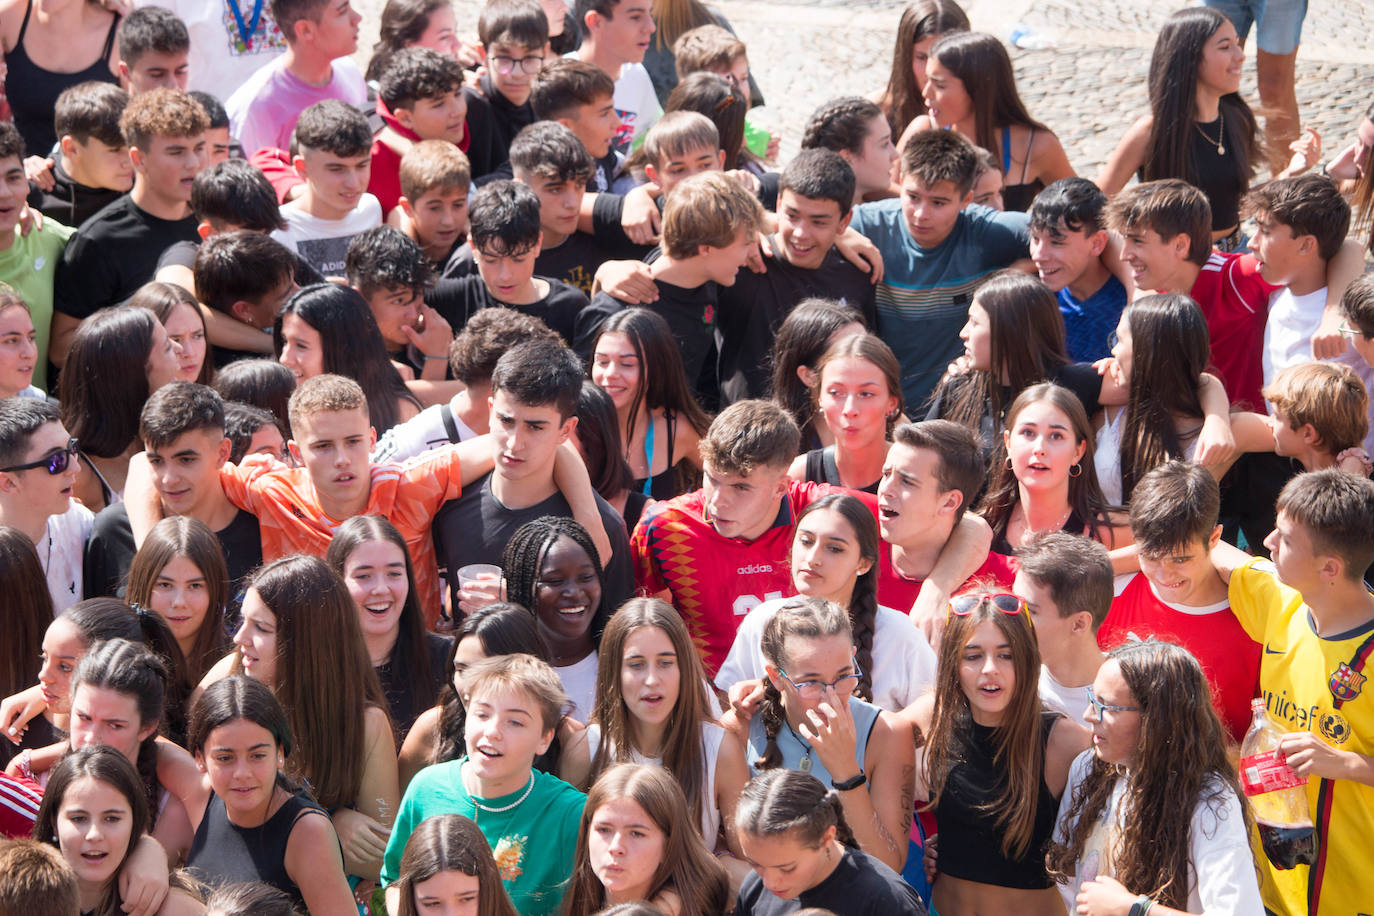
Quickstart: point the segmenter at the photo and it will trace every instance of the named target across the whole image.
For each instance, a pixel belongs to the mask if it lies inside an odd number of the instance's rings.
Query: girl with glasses
[[[959,595],[953,599],[940,650],[937,688],[907,711],[926,739],[918,780],[939,823],[933,884],[932,913],[1014,912],[1026,916],[1060,916],[1065,910],[1044,863],[1071,761],[1088,745],[1086,730],[1044,707],[1037,692],[1041,660],[1026,604],[1010,594]]]
[[[1093,747],[1074,760],[1059,808],[1059,825],[1047,859],[1053,875],[1068,882],[1065,894],[1081,914],[1097,916],[1146,905],[1154,916],[1181,913],[1258,913],[1263,911],[1249,836],[1254,822],[1227,751],[1227,735],[1208,698],[1207,678],[1191,653],[1170,643],[1150,640],[1128,643],[1112,651],[1094,681],[1084,719],[1092,727]]]
[[[846,820],[854,825],[858,847],[896,871],[905,861],[913,807],[913,744],[909,731],[894,715],[853,696],[864,674],[855,657],[855,646],[848,612],[842,606],[822,599],[801,597],[784,602],[764,628],[761,642],[766,664],[765,693],[758,710],[746,724],[729,712],[724,721],[746,741],[746,755],[752,775],[779,767],[811,774],[838,792]]]

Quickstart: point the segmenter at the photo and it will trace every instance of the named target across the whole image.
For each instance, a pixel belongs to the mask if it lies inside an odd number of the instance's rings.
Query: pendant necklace
[[[1219,156],[1225,155],[1224,138],[1224,114],[1219,111],[1218,122],[1218,139],[1214,140],[1203,131],[1201,125],[1196,121],[1193,122],[1198,131],[1204,138],[1209,143],[1215,147]]]
[[[804,741],[801,737],[786,720],[784,715],[784,723],[794,738],[805,750],[805,757],[798,763],[798,769],[804,773],[809,773],[813,768],[812,754],[813,748],[808,742]]]

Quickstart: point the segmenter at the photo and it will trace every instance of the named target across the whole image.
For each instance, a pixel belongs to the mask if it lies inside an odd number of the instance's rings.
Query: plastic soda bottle
[[[1298,775],[1286,762],[1278,746],[1282,735],[1268,715],[1263,697],[1252,701],[1252,722],[1242,743],[1240,766],[1241,783],[1254,813],[1264,850],[1271,862],[1279,869],[1291,869],[1301,864],[1311,865],[1316,859],[1317,839],[1307,800],[1307,777]]]

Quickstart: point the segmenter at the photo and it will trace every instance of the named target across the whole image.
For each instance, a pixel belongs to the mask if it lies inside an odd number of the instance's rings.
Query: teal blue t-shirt
[[[517,911],[524,916],[553,916],[558,912],[571,875],[580,819],[587,796],[553,775],[533,770],[534,783],[525,799],[516,804],[526,787],[502,798],[480,799],[485,808],[500,809],[514,804],[509,810],[495,813],[478,808],[462,784],[460,771],[465,758],[421,769],[406,789],[385,853],[381,876],[384,886],[396,881],[404,848],[411,834],[426,817],[455,813],[474,820],[491,847],[507,891]]]

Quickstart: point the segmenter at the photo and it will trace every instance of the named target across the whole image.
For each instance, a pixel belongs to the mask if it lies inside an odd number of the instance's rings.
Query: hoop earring
[[[1005,466],[1008,471],[1013,470],[1013,465],[1012,460],[1009,455],[1005,460]]]
[[[1083,471],[1082,464],[1076,463],[1069,469],[1069,477],[1076,478],[1082,475]]]

